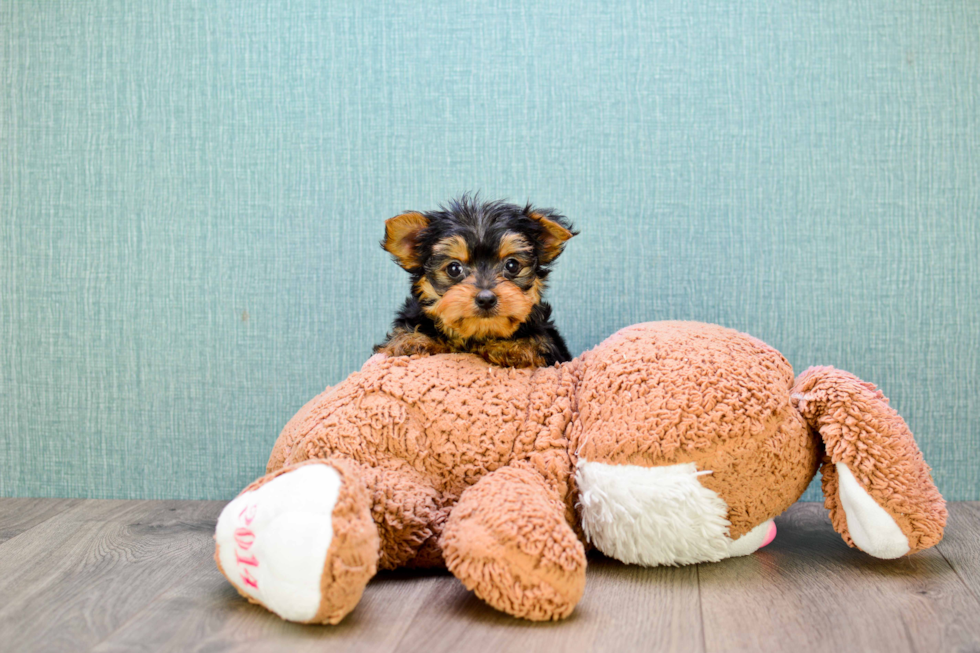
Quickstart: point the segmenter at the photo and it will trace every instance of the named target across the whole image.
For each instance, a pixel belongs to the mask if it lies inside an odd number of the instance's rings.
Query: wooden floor
[[[362,651],[435,652],[532,651],[790,651],[879,651],[888,652],[980,651],[980,503],[953,504],[946,538],[937,548],[897,561],[878,561],[848,548],[833,531],[820,504],[798,504],[779,520],[776,542],[750,557],[688,567],[644,569],[598,557],[590,560],[586,595],[571,618],[558,624],[532,624],[492,611],[446,573],[382,575],[370,583],[359,606],[337,627],[291,625],[240,598],[214,567],[212,533],[221,502],[0,499],[0,651],[19,651]]]

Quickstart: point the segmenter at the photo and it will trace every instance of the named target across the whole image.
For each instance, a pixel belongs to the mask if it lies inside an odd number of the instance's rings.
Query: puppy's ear
[[[422,262],[418,257],[417,248],[421,233],[428,225],[428,219],[420,213],[414,212],[409,212],[388,219],[385,224],[385,237],[382,243],[382,247],[393,256],[401,267],[410,271],[420,267]]]
[[[542,233],[540,237],[542,248],[541,263],[546,264],[555,260],[562,252],[566,241],[573,237],[576,233],[567,228],[551,217],[536,211],[531,211],[527,215],[542,227]]]

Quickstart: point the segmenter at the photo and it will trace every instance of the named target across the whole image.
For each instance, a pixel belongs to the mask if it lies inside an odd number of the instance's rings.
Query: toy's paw
[[[489,474],[463,492],[447,521],[441,542],[447,567],[465,586],[494,608],[518,617],[536,621],[561,619],[569,616],[583,594],[585,583],[586,557],[584,547],[565,519],[563,503],[548,490],[541,476],[526,469],[503,467]]]
[[[308,465],[275,478],[255,490],[243,493],[226,506],[218,520],[215,537],[220,552],[219,561],[228,578],[240,592],[262,604],[285,619],[296,621],[308,621],[315,615],[320,602],[320,577],[333,536],[332,512],[339,494],[341,481],[337,471],[324,465]]]
[[[358,504],[367,504],[362,489],[355,486],[336,467],[315,463],[301,465],[283,473],[265,477],[228,504],[219,517],[215,533],[217,562],[228,580],[249,600],[260,604],[287,620],[301,622],[336,623],[356,604],[367,581],[374,573],[377,556],[377,532],[365,532],[365,519],[373,526],[366,508],[360,510]],[[345,573],[332,573],[338,567]]]
[[[848,532],[854,544],[865,553],[881,559],[894,559],[906,554],[911,550],[908,539],[894,519],[872,497],[859,483],[845,463],[836,463],[840,503],[845,515]]]

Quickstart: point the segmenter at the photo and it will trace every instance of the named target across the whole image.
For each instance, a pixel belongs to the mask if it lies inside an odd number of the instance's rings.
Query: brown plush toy
[[[497,368],[470,354],[370,359],[361,370],[309,402],[286,426],[272,450],[267,474],[250,485],[223,510],[216,527],[216,561],[227,578],[245,597],[292,621],[335,624],[354,608],[377,569],[444,566],[493,608],[534,621],[568,617],[585,590],[586,543],[623,562],[647,565],[680,565],[751,554],[776,534],[772,520],[800,497],[820,466],[832,524],[848,544],[879,558],[894,558],[931,547],[941,539],[946,517],[945,504],[905,423],[875,387],[833,367],[813,367],[796,378],[784,356],[755,338],[717,326],[684,321],[629,326],[573,361],[544,369]]]

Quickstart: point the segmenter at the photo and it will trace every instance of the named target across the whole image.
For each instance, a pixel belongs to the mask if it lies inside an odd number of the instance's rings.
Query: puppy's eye
[[[450,278],[457,279],[462,276],[463,269],[461,264],[453,260],[446,268],[446,272]]]
[[[521,270],[522,266],[519,261],[513,258],[508,258],[505,262],[504,266],[506,271],[508,274],[515,275]]]

